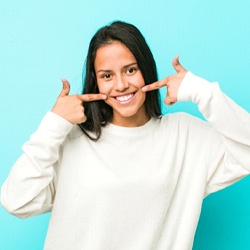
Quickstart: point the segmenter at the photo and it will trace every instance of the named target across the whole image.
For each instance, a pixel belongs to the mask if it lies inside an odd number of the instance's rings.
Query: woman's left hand
[[[145,86],[142,89],[143,93],[144,92],[155,90],[165,86],[167,87],[167,94],[165,100],[164,98],[164,103],[168,105],[173,105],[177,100],[178,91],[182,81],[187,72],[187,71],[179,62],[179,57],[175,56],[172,62],[172,64],[177,73],[177,74],[172,75],[165,78],[161,80]]]

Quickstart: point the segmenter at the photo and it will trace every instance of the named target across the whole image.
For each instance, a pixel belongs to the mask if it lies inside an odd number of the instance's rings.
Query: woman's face
[[[146,111],[144,105],[146,94],[140,90],[145,84],[144,80],[135,58],[133,55],[125,45],[119,42],[115,41],[98,49],[96,53],[96,57],[94,62],[94,66],[97,79],[97,84],[100,92],[108,96],[105,102],[113,108],[113,117],[111,122],[116,125],[129,127],[136,126],[140,126],[144,124],[149,120],[149,116]]]

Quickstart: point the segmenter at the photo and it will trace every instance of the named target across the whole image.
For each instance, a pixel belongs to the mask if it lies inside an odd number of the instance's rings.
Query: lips
[[[126,103],[130,101],[133,97],[135,94],[136,93],[129,93],[129,94],[118,96],[115,97],[116,100],[120,103]]]

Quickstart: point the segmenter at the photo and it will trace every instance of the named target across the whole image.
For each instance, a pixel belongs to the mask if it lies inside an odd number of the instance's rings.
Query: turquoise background
[[[189,70],[211,81],[219,81],[221,89],[247,110],[250,111],[250,69],[250,1],[230,0],[154,0],[128,1],[108,0],[63,0],[44,1],[32,0],[0,0],[0,109],[1,113],[0,132],[0,182],[1,186],[8,174],[12,165],[21,153],[21,146],[29,137],[39,124],[46,111],[51,109],[61,89],[61,78],[66,77],[72,85],[71,93],[81,93],[81,75],[89,41],[98,28],[116,19],[123,20],[135,24],[145,36],[151,48],[157,62],[160,79],[175,72],[170,64],[174,55],[179,54],[181,63]],[[211,250],[250,249],[250,177],[246,178],[236,184],[205,199],[200,220],[195,238],[194,249]],[[10,215],[0,207],[0,250],[33,250],[42,249],[50,214],[48,214],[22,220]],[[201,117],[195,105],[188,103],[179,103],[171,107],[164,107],[164,112],[186,111],[196,116]]]

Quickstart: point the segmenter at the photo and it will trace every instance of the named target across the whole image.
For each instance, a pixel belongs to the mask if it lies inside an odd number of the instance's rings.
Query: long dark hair
[[[149,47],[140,31],[133,25],[120,21],[115,21],[109,25],[105,26],[98,30],[91,40],[89,47],[87,56],[83,73],[83,94],[94,93],[99,93],[94,66],[94,62],[97,50],[101,47],[116,41],[118,41],[125,45],[131,52],[134,56],[144,79],[146,85],[157,81],[157,71],[155,61]],[[92,102],[84,102],[85,114],[87,117],[87,121],[78,125],[89,138],[93,140],[98,140],[101,135],[101,127],[106,125],[111,119],[113,115],[113,109],[102,100],[98,101]],[[148,114],[152,117],[161,117],[160,98],[159,91],[157,90],[146,92],[145,108]],[[91,136],[87,131],[95,133],[95,137]]]

